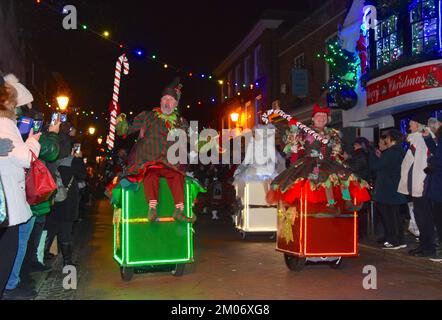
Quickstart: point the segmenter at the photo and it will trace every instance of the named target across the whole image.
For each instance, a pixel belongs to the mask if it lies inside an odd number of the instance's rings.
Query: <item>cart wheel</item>
[[[341,256],[339,259],[330,263],[329,266],[333,269],[338,269],[342,267],[343,263],[343,259]]]
[[[284,258],[286,265],[290,271],[300,271],[304,268],[306,260],[307,259],[303,258],[286,254],[284,254]]]
[[[177,264],[175,268],[171,271],[172,275],[176,277],[180,277],[183,276],[185,267],[185,264]]]
[[[124,266],[120,267],[120,272],[122,280],[128,282],[132,280],[134,273],[134,268],[128,267],[122,267]]]
[[[243,231],[241,231],[240,234],[241,234],[241,238],[244,240],[246,240],[247,236],[247,233]]]

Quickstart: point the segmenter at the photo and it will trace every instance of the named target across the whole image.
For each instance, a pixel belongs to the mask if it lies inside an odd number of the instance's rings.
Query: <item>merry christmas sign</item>
[[[368,84],[367,89],[367,106],[373,105],[386,100],[406,94],[429,89],[442,87],[442,64],[439,60],[437,64],[431,64],[409,69],[407,70]]]

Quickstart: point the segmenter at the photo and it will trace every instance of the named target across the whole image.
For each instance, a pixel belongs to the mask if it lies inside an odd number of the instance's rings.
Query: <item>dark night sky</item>
[[[123,1],[71,0],[67,1],[53,0],[51,2],[61,8],[63,4],[73,4],[78,8],[79,21],[87,23],[90,28],[99,31],[110,30],[112,39],[123,42],[131,48],[141,46],[149,53],[156,53],[161,60],[175,66],[191,70],[195,73],[202,72],[211,72],[235,47],[251,29],[265,9],[296,11],[311,9],[310,1],[289,0],[271,1],[217,1],[213,0],[197,1],[154,1],[129,0]],[[67,31],[62,28],[62,16],[42,6],[38,7],[29,0],[28,14],[22,20],[36,54],[47,71],[59,71],[72,88],[73,105],[97,111],[106,111],[111,98],[115,64],[116,58],[123,52],[117,46],[88,32],[80,31]],[[162,88],[170,82],[176,74],[174,71],[165,72],[161,65],[153,63],[146,59],[142,60],[130,56],[131,74],[122,81],[121,104],[124,112],[132,111],[137,112],[157,106]],[[184,79],[182,106],[192,103],[210,93],[207,81]],[[185,114],[192,119],[198,119],[202,114],[209,115],[213,105],[192,106],[192,112]]]

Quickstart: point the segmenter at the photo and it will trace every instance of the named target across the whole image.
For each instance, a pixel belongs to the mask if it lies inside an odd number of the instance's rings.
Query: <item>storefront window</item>
[[[402,39],[398,37],[397,28],[398,17],[395,15],[393,15],[388,18],[384,20],[379,22],[376,28],[376,45],[377,67],[380,68],[393,62],[397,60],[402,56],[403,52],[403,44]]]
[[[412,31],[412,50],[413,54],[429,53],[438,49],[438,44],[437,40],[438,34],[438,22],[436,6],[436,0],[416,0],[410,8],[410,19]]]

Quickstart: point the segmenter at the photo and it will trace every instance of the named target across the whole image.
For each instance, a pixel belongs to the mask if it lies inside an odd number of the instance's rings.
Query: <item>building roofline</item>
[[[284,20],[278,19],[260,19],[253,28],[241,42],[223,61],[214,71],[215,76],[219,76],[224,73],[227,69],[231,67],[236,60],[247,50],[248,50],[253,43],[263,34],[266,30],[271,29],[273,30],[278,28],[282,24]]]

